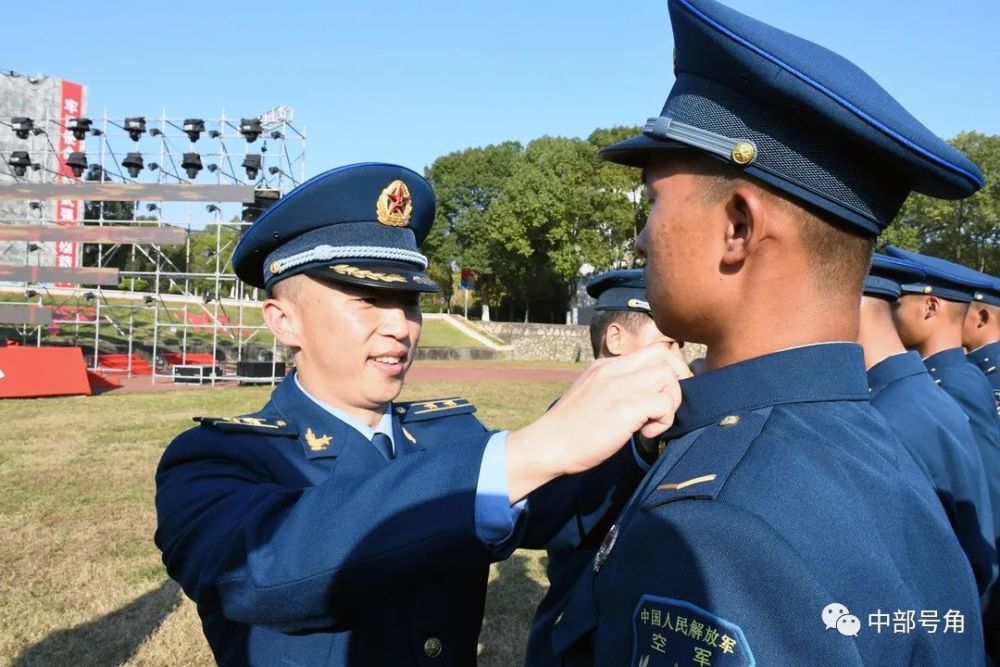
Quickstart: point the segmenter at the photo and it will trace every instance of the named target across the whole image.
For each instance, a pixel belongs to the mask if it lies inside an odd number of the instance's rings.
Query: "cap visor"
[[[646,168],[650,153],[657,151],[683,149],[696,150],[678,142],[659,140],[643,135],[639,135],[634,137],[612,144],[600,150],[598,154],[600,158],[610,162],[638,168]]]
[[[329,281],[381,289],[416,292],[437,292],[441,289],[425,272],[414,268],[411,264],[392,262],[333,261],[306,269],[300,272]]]

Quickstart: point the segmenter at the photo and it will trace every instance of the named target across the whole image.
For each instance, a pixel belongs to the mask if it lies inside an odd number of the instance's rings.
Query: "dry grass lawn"
[[[0,663],[22,666],[99,665],[172,666],[213,664],[193,605],[167,577],[152,539],[155,526],[154,469],[170,437],[191,425],[192,415],[235,415],[253,410],[265,401],[270,388],[235,388],[0,402],[0,610]],[[493,568],[479,664],[496,667],[520,663],[532,613],[546,586],[542,554],[520,551],[509,561]],[[565,383],[485,384],[424,383],[406,388],[404,400],[462,395],[478,404],[480,417],[493,428],[515,428],[535,417],[565,388]]]

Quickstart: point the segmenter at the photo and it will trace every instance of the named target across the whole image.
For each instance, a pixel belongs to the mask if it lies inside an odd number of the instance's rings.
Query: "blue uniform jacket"
[[[928,481],[870,403],[861,349],[854,344],[825,344],[792,349],[735,364],[682,382],[684,401],[669,433],[672,439],[608,534],[589,573],[579,581],[553,634],[553,652],[566,665],[701,666],[983,665],[984,661],[978,595],[972,572]]]
[[[990,489],[994,522],[994,535],[1000,536],[1000,421],[997,416],[995,398],[989,382],[980,370],[968,363],[961,348],[951,348],[930,356],[923,361],[932,377],[959,405],[967,416],[981,455]]]
[[[288,377],[260,412],[245,418],[210,420],[178,436],[165,452],[157,473],[158,544],[169,573],[197,604],[206,635],[218,662],[223,665],[397,665],[404,664],[467,665],[475,662],[489,563],[507,556],[516,540],[499,553],[478,538],[475,527],[474,503],[483,450],[490,434],[473,415],[474,408],[463,400],[394,405],[393,429],[398,456],[391,462],[384,459],[365,437],[308,400]]]
[[[982,459],[965,414],[950,396],[936,385],[916,352],[908,352],[888,357],[868,370],[872,406],[878,411],[929,478],[974,572],[980,594],[985,594],[997,575],[996,541],[988,485]]]
[[[999,414],[1000,412],[1000,373],[997,372],[998,360],[1000,353],[1000,340],[983,346],[972,351],[967,354],[967,360],[971,362],[979,368],[987,378],[993,390]]]

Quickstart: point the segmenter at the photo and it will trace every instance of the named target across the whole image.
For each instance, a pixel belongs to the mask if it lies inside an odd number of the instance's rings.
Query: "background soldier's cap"
[[[652,152],[691,147],[717,158],[795,198],[828,212],[840,219],[875,235],[888,226],[911,191],[948,199],[968,197],[983,186],[983,176],[975,164],[920,123],[860,68],[829,50],[734,11],[713,0],[669,0],[669,8],[675,43],[675,83],[659,116],[648,121],[642,135],[606,147],[601,154],[606,160],[645,168]]]
[[[980,290],[989,290],[994,286],[990,277],[962,265],[939,258],[908,251],[888,245],[883,251],[889,256],[909,261],[925,271],[924,278],[901,284],[901,294],[918,294],[933,295],[949,301],[968,303],[974,301],[976,292]]]
[[[630,310],[640,312],[651,313],[647,298],[644,277],[644,272],[641,268],[627,270],[613,270],[595,276],[587,283],[586,288],[588,295],[598,300],[595,306],[595,311],[616,310]]]
[[[890,301],[896,301],[901,294],[901,284],[913,283],[923,280],[926,274],[920,266],[907,260],[888,256],[883,254],[875,254],[868,274],[865,278],[863,292],[865,296],[881,298]]]
[[[428,261],[417,249],[430,230],[434,218],[435,200],[431,185],[419,174],[401,166],[379,163],[360,163],[332,169],[302,184],[263,213],[248,229],[233,252],[232,261],[237,276],[250,285],[269,288],[282,279],[301,273],[339,282],[397,290],[429,292],[439,289],[426,273]]]

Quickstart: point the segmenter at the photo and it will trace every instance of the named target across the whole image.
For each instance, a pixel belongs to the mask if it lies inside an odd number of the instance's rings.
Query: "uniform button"
[[[742,419],[737,415],[729,415],[724,417],[718,422],[719,426],[724,427],[730,427],[738,425]]]
[[[424,643],[424,651],[426,656],[430,658],[435,658],[439,656],[443,649],[442,641],[436,637],[429,637]]]

